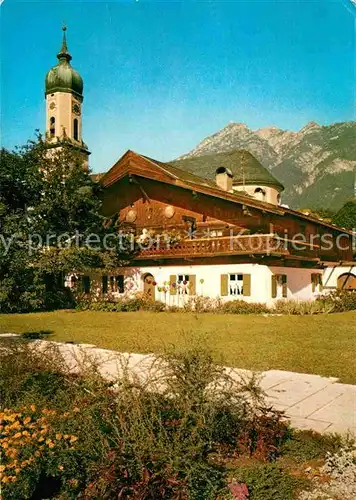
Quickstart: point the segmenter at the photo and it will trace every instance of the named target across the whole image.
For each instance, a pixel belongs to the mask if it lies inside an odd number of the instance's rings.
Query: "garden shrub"
[[[281,453],[282,445],[290,439],[291,433],[291,429],[284,419],[284,413],[273,409],[272,407],[262,407],[259,412],[254,414],[245,424],[242,432],[239,438],[239,451],[243,453],[247,453],[252,457],[267,461],[274,461]]]
[[[200,313],[205,312],[219,312],[222,303],[220,298],[211,298],[197,295],[193,297],[189,297],[181,309],[185,312],[196,312]]]
[[[281,454],[284,456],[289,457],[298,462],[306,462],[312,460],[324,458],[327,453],[334,453],[339,450],[342,444],[342,440],[339,435],[327,434],[320,434],[310,430],[303,431],[293,431],[292,436],[281,445]]]
[[[318,297],[317,302],[323,306],[326,312],[344,312],[349,311],[356,310],[356,291],[337,290],[329,293],[323,296]]]
[[[234,301],[229,301],[222,304],[220,308],[221,312],[229,314],[264,314],[269,312],[268,308],[265,304],[259,303],[250,303],[243,300],[232,300]]]
[[[156,312],[164,311],[166,307],[164,303],[159,301],[153,301],[141,294],[137,294],[133,296],[120,298],[111,298],[100,300],[93,300],[87,299],[79,301],[77,308],[83,310],[89,310],[107,312],[135,312],[141,310]]]
[[[249,495],[247,500],[294,500],[296,491],[306,485],[306,481],[293,477],[275,464],[262,464],[258,463],[248,467],[242,467],[234,472],[234,481],[240,483],[247,485]]]
[[[310,315],[319,314],[323,313],[330,312],[326,306],[322,302],[318,301],[290,300],[285,300],[281,299],[281,300],[276,301],[272,308],[273,312],[277,314],[290,315]]]
[[[5,457],[1,471],[4,497],[10,500],[54,496],[61,498],[145,498],[149,499],[164,498],[215,499],[226,487],[224,468],[209,458],[224,443],[236,450],[236,443],[243,428],[257,410],[256,401],[262,402],[260,391],[251,381],[239,381],[228,376],[222,368],[216,366],[211,355],[200,348],[192,347],[185,351],[169,351],[156,361],[159,376],[154,371],[150,384],[134,379],[124,370],[119,379],[110,383],[101,378],[96,365],[89,361],[81,365],[81,373],[73,373],[57,349],[45,348],[39,343],[18,340],[0,353],[1,398],[7,409],[2,413],[2,446]]]

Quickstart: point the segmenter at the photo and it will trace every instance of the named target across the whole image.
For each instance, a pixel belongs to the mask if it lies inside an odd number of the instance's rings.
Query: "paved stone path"
[[[339,383],[337,378],[327,378],[322,376],[275,370],[271,370],[261,373],[261,386],[266,393],[268,401],[277,409],[284,410],[293,427],[301,429],[312,429],[318,432],[327,432],[350,433],[356,436],[356,385],[343,384]],[[81,358],[86,354],[98,362],[102,374],[109,379],[114,379],[118,375],[124,364],[138,377],[143,378],[154,362],[154,355],[120,353],[104,349],[100,349],[93,345],[85,344],[77,345],[43,341],[34,341],[41,346],[52,344],[57,345],[69,363]],[[250,371],[237,369],[228,369],[232,374],[241,375],[250,375]]]

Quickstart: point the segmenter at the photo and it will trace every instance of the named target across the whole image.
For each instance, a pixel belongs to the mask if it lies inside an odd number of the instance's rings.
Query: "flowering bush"
[[[75,408],[70,412],[59,412],[55,410],[46,408],[40,409],[34,404],[27,407],[23,407],[18,411],[7,409],[0,413],[0,420],[2,461],[0,467],[0,477],[4,498],[10,499],[28,498],[33,490],[43,488],[45,483],[49,483],[59,476],[67,480],[67,486],[76,489],[79,483],[77,479],[72,477],[73,473],[78,462],[76,454],[76,443],[78,438],[75,434],[65,433],[66,422],[74,413],[79,412],[79,408]]]

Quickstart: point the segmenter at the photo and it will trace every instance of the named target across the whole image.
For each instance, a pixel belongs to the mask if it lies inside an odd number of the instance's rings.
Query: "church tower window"
[[[55,117],[52,116],[50,119],[50,136],[53,137],[55,136]]]
[[[73,136],[74,140],[77,140],[78,142],[78,135],[79,137],[78,130],[78,119],[75,118],[73,124]]]

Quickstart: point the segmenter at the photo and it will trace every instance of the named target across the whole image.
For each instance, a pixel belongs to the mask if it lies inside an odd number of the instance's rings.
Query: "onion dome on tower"
[[[66,28],[64,25],[63,30],[63,39],[61,48],[57,56],[59,62],[53,67],[49,71],[46,76],[45,83],[45,95],[51,94],[55,92],[68,92],[74,94],[82,99],[83,97],[83,81],[79,73],[73,69],[70,63],[72,57],[68,51],[66,37]]]

